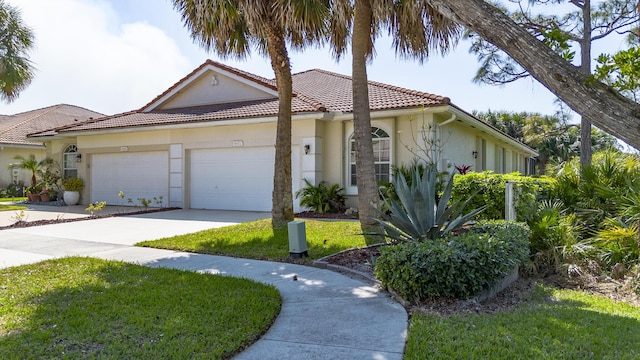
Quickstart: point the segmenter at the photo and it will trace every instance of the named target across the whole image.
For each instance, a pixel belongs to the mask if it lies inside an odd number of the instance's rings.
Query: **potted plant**
[[[75,205],[79,202],[80,192],[83,190],[84,184],[82,179],[75,177],[71,177],[63,180],[63,184],[64,190],[63,198],[64,202],[68,205]]]
[[[47,189],[46,189],[39,193],[40,199],[43,202],[50,202],[51,200],[51,194],[49,190]]]

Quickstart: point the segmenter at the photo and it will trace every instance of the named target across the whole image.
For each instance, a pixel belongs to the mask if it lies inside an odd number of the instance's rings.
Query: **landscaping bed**
[[[4,226],[0,226],[0,230],[20,228],[24,228],[28,227],[73,222],[120,216],[125,216],[136,215],[159,212],[181,209],[174,207],[168,207],[166,208],[156,208],[118,213],[99,215],[94,215],[85,217],[66,219],[51,219],[31,221],[26,221],[20,220],[10,225]]]
[[[441,298],[436,298],[423,301],[417,305],[409,307],[410,313],[420,313],[446,316],[455,314],[488,313],[495,313],[510,309],[517,305],[531,300],[536,284],[540,283],[558,288],[584,291],[590,294],[605,297],[617,301],[625,302],[640,307],[640,298],[631,287],[631,280],[623,281],[617,281],[605,275],[584,274],[578,277],[570,278],[557,275],[545,277],[533,276],[522,276],[506,289],[489,299],[479,302],[472,300],[464,300]],[[375,280],[372,263],[380,254],[378,247],[364,247],[366,248],[350,249],[321,259],[327,263],[355,271],[358,277],[365,273],[371,280]]]

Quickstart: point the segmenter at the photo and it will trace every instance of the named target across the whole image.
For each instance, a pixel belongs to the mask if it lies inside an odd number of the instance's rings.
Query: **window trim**
[[[351,128],[346,137],[345,150],[345,186],[344,186],[346,195],[358,195],[357,186],[351,185],[351,145],[355,129]],[[388,136],[389,144],[389,159],[388,163],[389,167],[389,181],[392,181],[392,168],[394,156],[393,150],[394,146],[393,136],[393,132],[389,130],[389,127],[379,123],[372,123],[371,126],[372,129],[376,128],[384,132]]]
[[[63,178],[65,178],[77,176],[78,169],[77,162],[77,155],[79,152],[76,144],[70,144],[65,146],[62,153],[62,174]],[[67,156],[75,153],[75,160],[73,163],[74,167],[67,167]],[[75,170],[76,174],[73,176],[68,176],[67,173],[68,170]]]

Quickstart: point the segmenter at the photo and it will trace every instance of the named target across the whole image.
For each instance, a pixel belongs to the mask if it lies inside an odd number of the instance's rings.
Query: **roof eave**
[[[481,131],[488,133],[502,141],[506,142],[527,153],[532,157],[540,156],[538,152],[525,144],[500,131],[500,130],[481,120],[469,113],[452,104],[448,106],[451,113],[456,115],[461,120]]]

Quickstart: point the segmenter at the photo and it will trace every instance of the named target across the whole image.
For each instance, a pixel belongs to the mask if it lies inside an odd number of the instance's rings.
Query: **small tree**
[[[51,158],[46,158],[40,161],[36,159],[35,155],[31,154],[26,158],[21,155],[16,155],[14,158],[15,160],[19,160],[19,162],[10,164],[9,167],[11,169],[17,168],[27,170],[31,172],[31,186],[34,187],[37,185],[37,179],[36,175],[41,170],[54,162]]]

